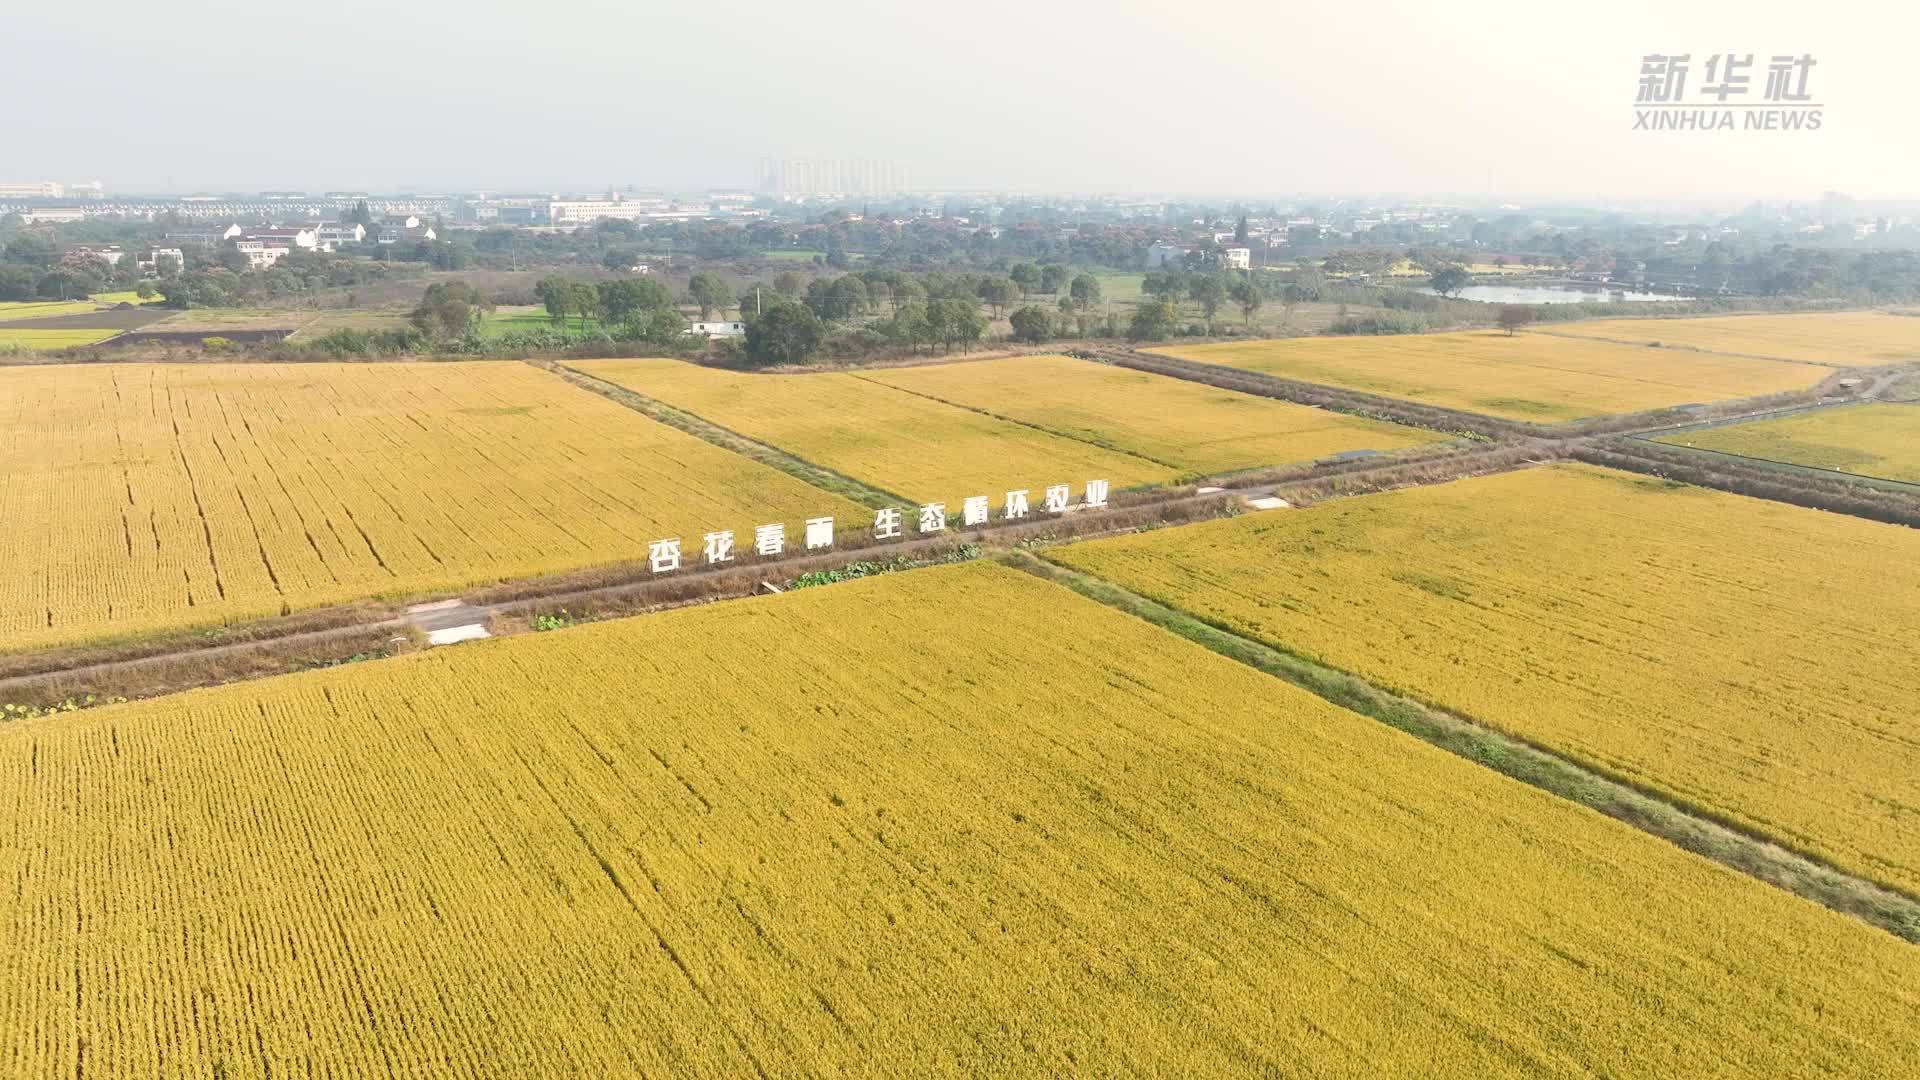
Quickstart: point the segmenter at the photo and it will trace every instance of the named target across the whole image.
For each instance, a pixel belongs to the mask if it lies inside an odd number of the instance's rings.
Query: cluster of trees
[[[570,319],[577,319],[583,328],[590,323],[597,324],[616,340],[641,340],[665,344],[676,343],[686,331],[686,322],[679,312],[670,289],[651,277],[629,277],[595,283],[552,274],[537,282],[534,293],[557,328],[565,329]]]
[[[505,268],[532,265],[594,265],[625,272],[644,257],[693,256],[706,261],[750,261],[780,252],[809,251],[819,265],[836,270],[851,270],[855,264],[920,272],[944,268],[986,269],[1008,274],[1010,265],[1027,262],[1043,273],[1045,266],[1087,265],[1126,269],[1137,267],[1149,246],[1166,238],[1169,230],[1159,223],[1070,221],[1042,213],[1000,229],[984,228],[965,206],[955,205],[938,217],[829,210],[808,221],[678,221],[643,224],[608,219],[572,230],[535,233],[501,226],[472,234],[473,254],[490,267]],[[1030,293],[1050,291],[1038,280],[1025,286]]]
[[[417,276],[421,272],[416,268],[390,266],[331,254],[302,252],[284,257],[275,266],[261,271],[235,270],[223,265],[164,275],[153,282],[154,289],[162,296],[167,307],[180,308],[252,306],[308,294],[326,288],[346,288]]]
[[[986,334],[988,322],[975,299],[964,297],[921,297],[898,304],[887,319],[860,332],[875,339],[893,345],[951,348],[976,343]],[[819,316],[811,305],[782,297],[777,299],[757,313],[745,313],[747,356],[759,364],[796,363],[816,353],[829,338],[832,322]]]
[[[1177,318],[1177,305],[1183,300],[1190,300],[1201,307],[1209,327],[1213,325],[1221,308],[1229,302],[1239,309],[1246,324],[1251,325],[1253,317],[1272,295],[1291,305],[1308,298],[1304,287],[1287,292],[1291,285],[1270,274],[1225,273],[1215,272],[1192,273],[1177,269],[1148,272],[1142,283],[1142,291],[1173,310],[1173,317]],[[1154,336],[1139,332],[1156,327],[1163,312],[1148,316],[1149,325],[1140,325],[1140,312],[1136,312],[1136,339]]]
[[[1005,273],[909,273],[890,268],[875,267],[832,277],[805,278],[788,270],[773,278],[771,293],[741,302],[749,358],[760,363],[791,363],[835,339],[836,326],[857,325],[858,344],[950,349],[975,343],[985,336],[990,324],[983,306],[996,318],[1008,316],[1017,340],[1034,341],[1092,329],[1092,310],[1102,296],[1099,280],[1089,274],[1075,274],[1061,264],[1013,263]],[[1052,306],[1024,302],[1040,297],[1054,298]]]
[[[1036,296],[1057,296],[1064,290],[1090,304],[1099,297],[1099,280],[1085,273],[1075,278],[1064,265],[1015,263],[1004,273],[933,272],[913,274],[890,268],[866,269],[831,278],[817,278],[805,282],[789,271],[776,277],[773,288],[784,296],[802,301],[822,320],[845,320],[882,312],[893,314],[908,305],[936,300],[963,300],[988,306],[997,319],[1024,298]]]
[[[477,331],[482,320],[496,309],[493,301],[467,281],[452,281],[431,283],[420,302],[411,313],[410,321],[415,328],[428,335],[441,338],[463,338]]]
[[[133,287],[138,278],[131,259],[122,258],[119,268],[99,259],[82,261],[63,259],[62,248],[51,230],[26,228],[18,223],[19,218],[9,216],[10,225],[0,225],[0,301],[84,299],[93,292]]]

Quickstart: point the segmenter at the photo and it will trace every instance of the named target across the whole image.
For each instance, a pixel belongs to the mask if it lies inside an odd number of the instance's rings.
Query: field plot
[[[83,329],[69,328],[33,328],[31,324],[0,326],[0,350],[11,347],[33,350],[54,350],[97,343],[118,336],[123,330],[110,328]]]
[[[1662,436],[1657,441],[1865,476],[1920,484],[1920,402],[1870,404],[1810,411],[1777,419],[1729,425]]]
[[[1544,423],[1808,389],[1833,373],[1824,367],[1748,358],[1726,357],[1534,334],[1506,335],[1495,331],[1367,337],[1299,339],[1170,347],[1151,352],[1510,419]]]
[[[862,372],[861,377],[947,402],[1009,418],[1068,437],[1144,457],[1194,476],[1310,460],[1344,451],[1369,449],[1386,452],[1441,440],[1442,435],[1064,356],[1035,356]]]
[[[1911,634],[1920,623],[1920,534],[1913,530],[1580,466],[1537,469],[1060,549],[1058,560],[1275,645],[1486,723],[1820,857],[1853,873],[1920,893],[1920,730],[1911,708],[1920,687]]]
[[[458,364],[136,365],[0,368],[0,555],[0,651],[264,616],[375,595],[401,595],[642,557],[650,539],[731,527],[750,537],[754,524],[861,510],[855,506],[515,362]]]
[[[0,323],[90,312],[99,310],[99,304],[85,301],[2,301],[0,305]]]
[[[563,323],[556,323],[543,306],[505,306],[487,316],[480,326],[481,335],[491,339],[517,332],[560,330],[583,331],[597,324],[581,315],[569,315]]]
[[[161,322],[152,326],[151,331],[169,333],[207,333],[229,335],[236,341],[259,336],[266,332],[281,332],[279,336],[313,337],[337,329],[387,330],[409,326],[405,309],[342,308],[237,308],[233,309],[194,309],[170,314]]]
[[[157,295],[143,299],[136,290],[123,290],[123,291],[95,293],[89,298],[96,303],[112,305],[123,303],[138,305],[158,302],[161,298]]]
[[[714,423],[886,491],[919,501],[948,501],[956,511],[962,497],[985,494],[997,503],[1004,491],[1024,487],[1038,491],[1052,483],[1074,484],[1076,498],[1086,480],[1107,479],[1114,488],[1173,480],[1180,470],[1140,457],[1087,444],[928,399],[846,373],[781,375],[739,374],[666,359],[573,362],[570,366],[698,415]]]
[[[1615,319],[1551,325],[1550,332],[1638,343],[1655,342],[1717,352],[1771,357],[1838,366],[1868,366],[1920,358],[1920,317],[1871,312],[1840,312],[1772,315],[1746,315],[1697,318]]]
[[[1014,1075],[1903,1076],[1920,1053],[1920,949],[1419,743],[1049,584],[978,562],[175,696],[0,731],[0,1072],[41,1077],[85,1075],[584,1076]]]

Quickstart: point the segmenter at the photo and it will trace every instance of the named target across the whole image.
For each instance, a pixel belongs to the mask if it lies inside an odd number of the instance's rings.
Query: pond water
[[[1499,304],[1617,303],[1622,302],[1659,302],[1686,299],[1676,296],[1598,286],[1584,287],[1571,285],[1563,286],[1470,285],[1459,291],[1459,299]],[[1413,291],[1433,294],[1434,290],[1427,286],[1418,286]]]

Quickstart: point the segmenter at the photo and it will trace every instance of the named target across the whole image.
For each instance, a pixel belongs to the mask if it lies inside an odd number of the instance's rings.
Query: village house
[[[242,238],[234,241],[235,249],[247,258],[249,269],[261,270],[270,268],[292,251],[289,245],[268,242],[260,239]]]

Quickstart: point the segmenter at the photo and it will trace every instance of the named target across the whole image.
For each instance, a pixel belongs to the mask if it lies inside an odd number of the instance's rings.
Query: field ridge
[[[1920,897],[1849,874],[1807,853],[1792,850],[1699,807],[1676,802],[1661,793],[1607,773],[1518,736],[1381,687],[1360,676],[1248,637],[1221,623],[1134,592],[1112,581],[1018,550],[997,557],[1002,564],[1062,585],[1084,596],[1148,622],[1213,651],[1516,780],[1577,803],[1761,881],[1873,925],[1908,942],[1920,944]]]
[[[694,412],[670,404],[577,368],[572,364],[529,359],[530,364],[625,407],[708,442],[777,469],[822,490],[839,495],[875,510],[916,505],[910,500],[798,456],[783,449],[728,428]]]

